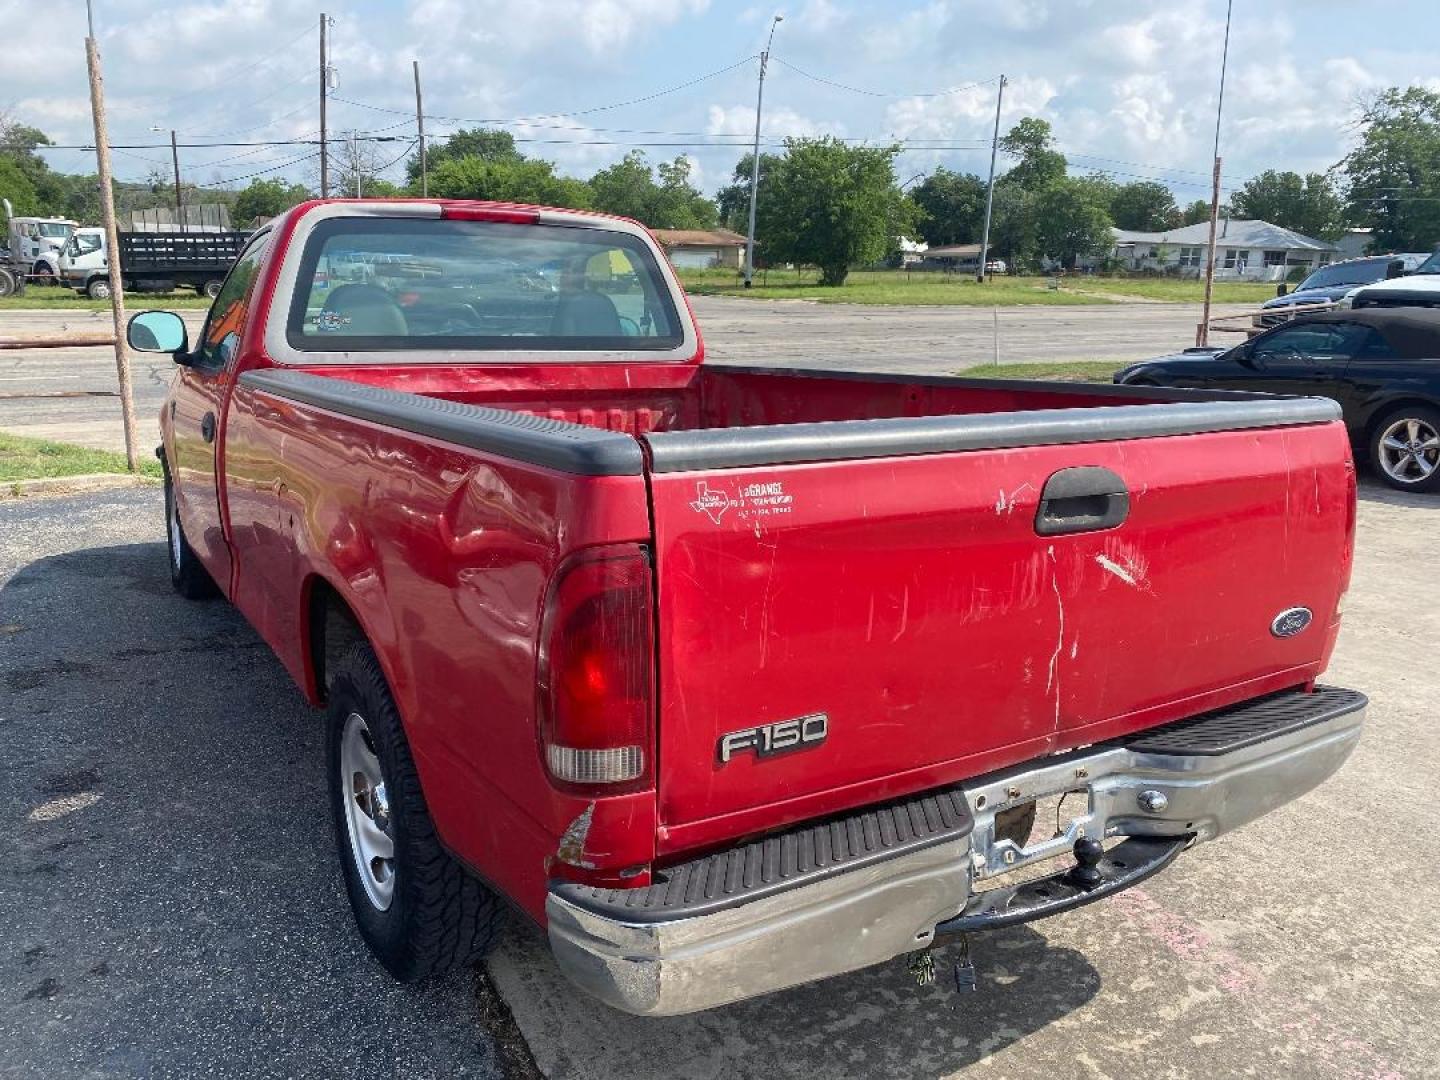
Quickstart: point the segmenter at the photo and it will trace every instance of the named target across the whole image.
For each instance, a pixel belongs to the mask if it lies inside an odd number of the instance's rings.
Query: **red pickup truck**
[[[362,936],[391,973],[410,980],[476,957],[495,936],[504,900],[546,928],[557,964],[582,988],[621,1010],[662,1015],[701,1009],[923,951],[956,935],[1041,917],[1110,895],[1165,866],[1179,853],[1300,796],[1339,768],[1359,738],[1366,702],[1360,693],[1315,684],[1333,649],[1350,572],[1357,482],[1339,409],[1327,400],[1194,391],[709,365],[685,296],[654,239],[639,224],[594,214],[467,201],[306,202],[259,230],[236,261],[193,347],[173,313],[136,315],[130,345],[172,354],[179,368],[161,415],[170,571],[182,595],[223,594],[246,616],[327,721],[327,763],[343,876]]]

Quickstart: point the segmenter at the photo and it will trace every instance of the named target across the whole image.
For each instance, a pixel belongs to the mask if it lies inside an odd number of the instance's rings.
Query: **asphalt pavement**
[[[696,296],[693,301],[710,362],[945,374],[976,365],[1054,360],[1101,359],[1123,362],[1167,353],[1193,343],[1199,312],[1198,304],[1125,304],[987,309],[968,307],[895,307]],[[0,352],[0,430],[112,450],[124,449],[113,348],[103,347]],[[132,352],[132,379],[142,451],[158,443],[158,413],[174,369],[168,358]],[[109,330],[109,313],[59,310],[10,311],[0,311],[0,335]],[[183,310],[193,341],[203,321],[204,311]],[[1216,307],[1216,315],[1246,310],[1233,305]]]
[[[319,725],[272,655],[226,603],[186,603],[168,588],[158,489],[0,502],[0,814],[11,838],[0,879],[0,1077],[534,1076],[577,1078],[1062,1077],[1077,1076],[1390,1078],[1440,1076],[1440,930],[1440,835],[1430,828],[1440,753],[1433,712],[1440,611],[1430,600],[1440,499],[1399,496],[1368,486],[1362,490],[1358,563],[1330,681],[1363,689],[1373,698],[1369,729],[1349,764],[1325,786],[1243,830],[1186,854],[1167,872],[1110,901],[1035,924],[972,939],[979,992],[956,993],[944,951],[936,984],[917,988],[900,962],[695,1016],[652,1021],[619,1015],[583,997],[560,978],[535,932],[518,923],[483,971],[418,989],[396,986],[365,953],[347,912],[325,808]]]

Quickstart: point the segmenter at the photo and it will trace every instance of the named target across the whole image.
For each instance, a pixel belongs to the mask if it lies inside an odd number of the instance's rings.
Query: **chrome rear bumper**
[[[1123,837],[1188,838],[1197,843],[1236,828],[1309,791],[1336,771],[1359,742],[1367,701],[1351,691],[1333,691],[1302,723],[1278,726],[1268,737],[1232,740],[1219,752],[1193,735],[1140,734],[1125,744],[1089,748],[1019,766],[960,785],[974,825],[936,830],[928,842],[897,846],[895,855],[855,859],[855,868],[779,888],[761,872],[757,899],[695,905],[667,894],[665,883],[628,893],[553,886],[547,902],[550,946],[562,971],[581,988],[618,1009],[637,1014],[668,1015],[696,1011],[859,969],[928,946],[981,904],[976,886],[993,877],[1069,851],[1077,839]],[[995,815],[1006,808],[1067,792],[1084,792],[1089,803],[1061,836],[1026,847],[996,836]],[[982,905],[995,924],[1039,918],[1076,905],[1075,899],[1049,907],[1032,896],[1030,906],[1007,917],[991,898]],[[696,892],[693,876],[668,892]],[[827,836],[838,826],[829,822],[817,831]]]

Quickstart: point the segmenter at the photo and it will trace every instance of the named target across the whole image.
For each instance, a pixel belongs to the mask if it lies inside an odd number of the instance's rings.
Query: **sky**
[[[687,155],[695,182],[708,194],[725,183],[753,134],[758,60],[774,15],[782,12],[765,86],[762,141],[777,148],[784,136],[830,134],[857,141],[906,146],[895,169],[902,182],[940,166],[986,173],[999,74],[1007,76],[1001,130],[1025,115],[1048,119],[1073,169],[1166,182],[1181,203],[1208,196],[1226,0],[891,0],[792,0],[772,6],[737,0],[94,0],[112,145],[162,143],[115,152],[115,172],[127,180],[169,167],[169,129],[183,145],[179,155],[187,182],[244,185],[251,176],[310,180],[314,146],[217,146],[213,143],[314,139],[318,129],[318,26],[321,7],[334,19],[330,33],[337,83],[328,106],[331,136],[351,130],[396,141],[373,143],[397,180],[414,137],[412,60],[420,60],[429,137],[440,139],[460,126],[505,126],[528,152],[584,177],[639,148],[654,161]],[[1420,83],[1439,90],[1440,2],[1392,0],[1381,8],[1336,0],[1235,0],[1220,146],[1227,190],[1266,168],[1322,171],[1341,159],[1355,140],[1355,102],[1387,86]],[[35,0],[0,0],[0,38],[7,42],[0,77],[0,110],[68,145],[93,142],[84,60],[85,6],[81,0],[48,0],[39,19]],[[94,172],[93,152],[52,149],[45,156],[60,171]]]

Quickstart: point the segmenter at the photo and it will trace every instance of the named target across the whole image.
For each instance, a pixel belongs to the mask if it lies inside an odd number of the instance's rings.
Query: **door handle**
[[[202,437],[207,444],[214,441],[216,430],[216,420],[214,412],[206,412],[203,417],[200,426]]]
[[[1064,535],[1112,528],[1127,520],[1130,504],[1130,495],[1123,479],[1110,469],[1094,466],[1065,468],[1051,475],[1043,489],[1035,520],[1035,531],[1040,535]]]

